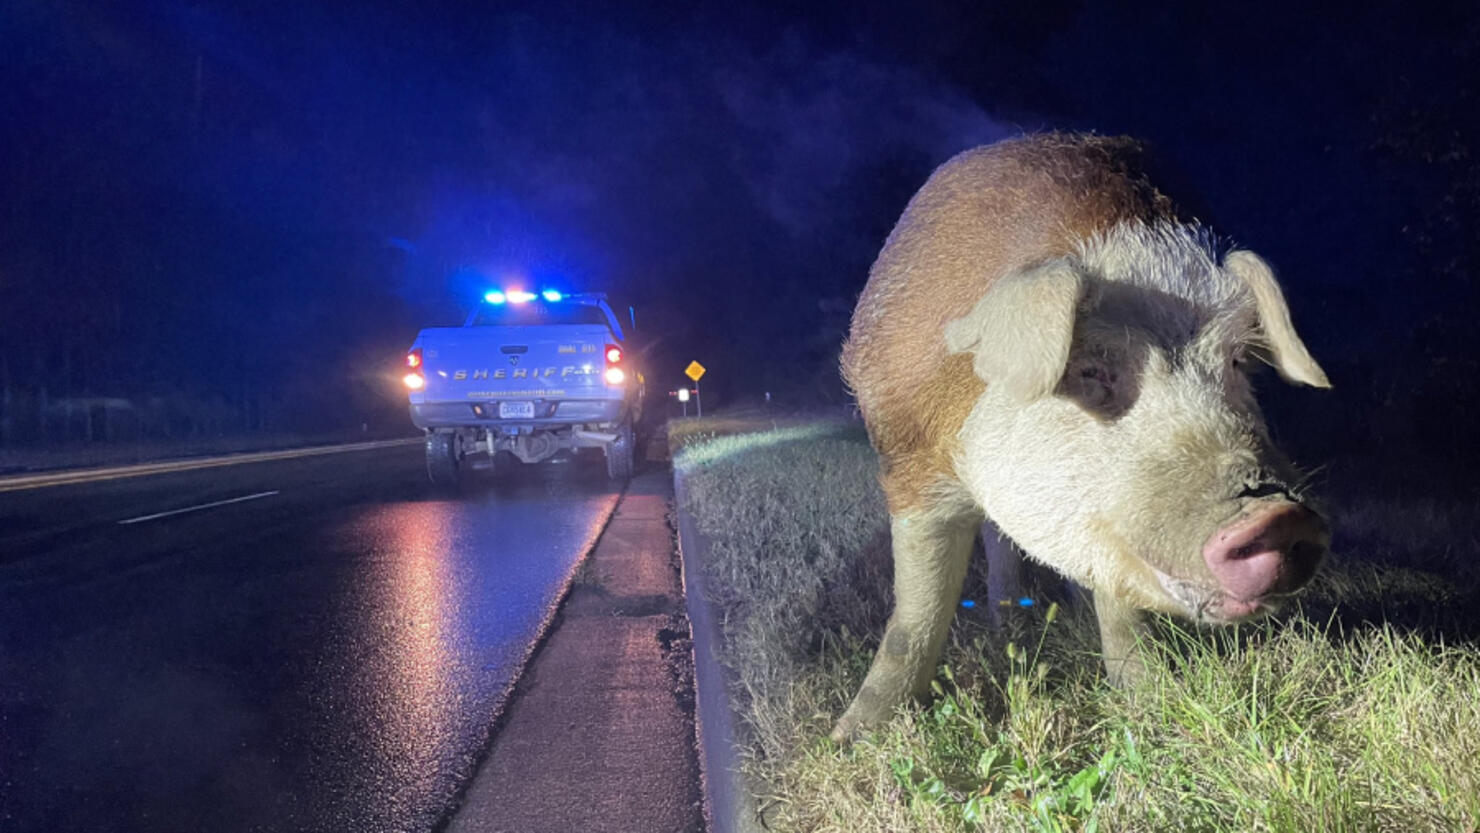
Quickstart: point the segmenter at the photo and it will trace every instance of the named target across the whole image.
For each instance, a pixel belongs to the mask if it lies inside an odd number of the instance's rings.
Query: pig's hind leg
[[[936,509],[897,514],[891,517],[895,602],[883,639],[860,691],[833,731],[834,740],[849,740],[860,728],[888,721],[896,707],[911,696],[922,697],[927,694],[958,603],[975,536],[983,517],[977,512],[958,510],[947,512]]]

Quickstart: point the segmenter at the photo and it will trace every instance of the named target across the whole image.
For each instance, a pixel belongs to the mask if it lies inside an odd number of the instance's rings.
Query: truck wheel
[[[440,487],[455,488],[459,484],[462,459],[461,438],[457,432],[437,432],[428,434],[426,440],[426,457],[428,474],[432,483]]]
[[[623,482],[632,476],[634,468],[634,449],[635,443],[633,427],[630,421],[622,423],[617,430],[617,440],[605,448],[608,475],[611,480]]]

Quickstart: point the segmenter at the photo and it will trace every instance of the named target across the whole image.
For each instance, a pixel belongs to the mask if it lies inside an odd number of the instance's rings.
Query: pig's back
[[[842,361],[844,375],[859,401],[877,449],[886,456],[924,452],[953,436],[983,389],[966,356],[947,356],[943,338],[945,324],[968,313],[997,277],[1021,266],[1072,252],[1079,241],[1122,220],[1175,218],[1175,207],[1146,179],[1142,145],[1128,138],[1061,134],[1045,134],[1008,140],[961,153],[937,169],[910,202],[878,257],[856,308]]]

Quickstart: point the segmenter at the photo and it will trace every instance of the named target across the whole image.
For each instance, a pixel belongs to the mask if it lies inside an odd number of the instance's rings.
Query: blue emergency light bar
[[[520,304],[535,300],[537,297],[541,297],[548,302],[559,302],[567,296],[556,290],[550,289],[543,290],[538,296],[532,292],[517,290],[493,290],[488,292],[483,296],[486,303],[498,305],[506,303]]]
[[[482,299],[488,304],[501,305],[506,303],[523,304],[540,298],[549,303],[565,302],[581,304],[596,304],[606,299],[606,292],[596,292],[568,293],[553,289],[545,289],[538,293],[515,289],[495,289],[486,292]]]

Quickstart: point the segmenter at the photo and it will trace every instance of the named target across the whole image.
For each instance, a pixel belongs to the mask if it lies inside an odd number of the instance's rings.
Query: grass
[[[1002,610],[1000,627],[983,606],[960,610],[930,704],[904,706],[890,724],[845,748],[825,738],[866,671],[890,605],[888,539],[875,459],[857,422],[694,422],[677,433],[675,465],[687,479],[690,512],[712,545],[707,567],[722,612],[732,699],[744,727],[748,773],[765,788],[757,798],[769,829],[799,831],[1133,830],[1480,831],[1480,650],[1476,649],[1477,547],[1472,506],[1352,500],[1336,516],[1338,553],[1299,606],[1273,621],[1211,632],[1160,620],[1146,648],[1157,656],[1149,679],[1129,690],[1109,687],[1100,674],[1092,610],[1051,579],[1039,581],[1040,605]],[[966,589],[967,598],[983,598],[985,577],[978,558]]]

